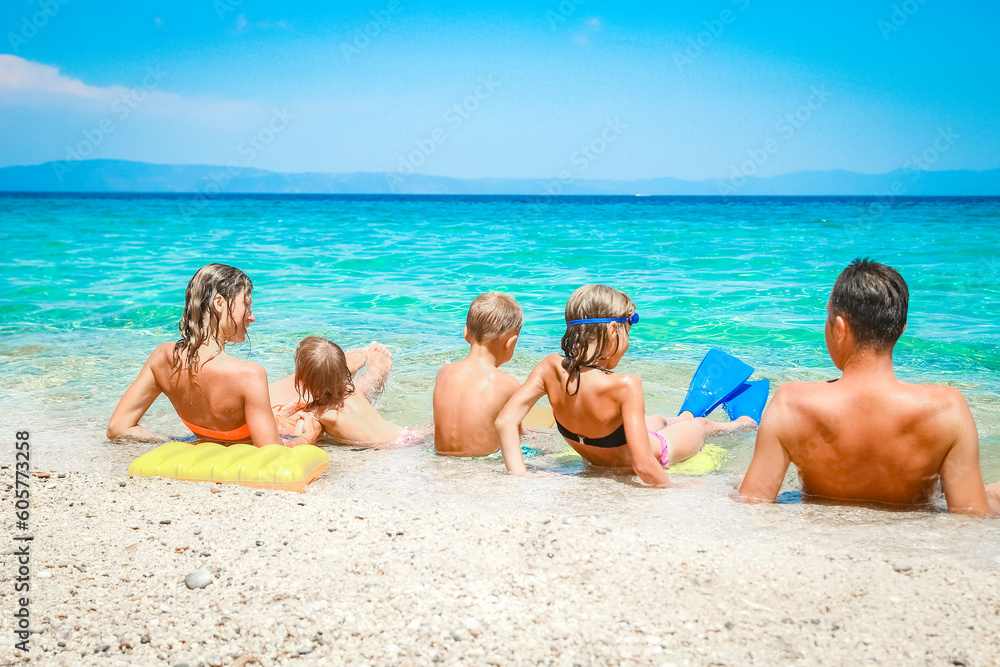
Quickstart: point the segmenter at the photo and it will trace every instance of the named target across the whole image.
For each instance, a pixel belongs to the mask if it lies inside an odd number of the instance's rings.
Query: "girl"
[[[587,285],[575,290],[564,309],[567,328],[561,344],[564,355],[549,355],[532,371],[522,387],[511,397],[496,420],[502,455],[509,474],[526,473],[520,449],[517,426],[540,397],[548,395],[558,429],[568,444],[594,466],[616,468],[631,467],[643,482],[661,488],[671,484],[663,468],[691,457],[700,450],[708,436],[757,426],[753,419],[745,416],[724,425],[685,412],[671,421],[659,416],[646,417],[642,385],[639,376],[612,372],[629,347],[629,328],[639,319],[634,304],[624,293],[603,285]]]
[[[370,401],[370,397],[379,392],[384,385],[391,368],[391,355],[384,345],[373,342],[364,351],[349,362],[343,350],[333,342],[319,336],[308,336],[299,343],[295,356],[295,373],[270,385],[272,403],[291,403],[279,412],[279,416],[292,412],[302,411],[315,417],[321,426],[316,439],[324,432],[334,439],[351,443],[405,445],[418,443],[419,436],[416,430],[399,426],[383,418]],[[365,374],[355,383],[353,376],[360,367],[362,361],[368,366]]]
[[[319,433],[319,425],[313,420],[300,416],[305,436],[283,443],[279,435],[269,399],[266,373],[262,366],[233,358],[226,353],[226,344],[245,342],[248,326],[255,321],[251,308],[252,282],[241,270],[226,265],[210,264],[198,270],[187,286],[183,313],[179,326],[181,337],[176,343],[166,343],[156,348],[114,410],[107,429],[108,438],[113,439],[122,437],[148,441],[165,441],[139,425],[139,421],[160,393],[165,394],[184,424],[199,437],[212,441],[231,442],[251,441],[258,447],[268,444],[296,445]]]

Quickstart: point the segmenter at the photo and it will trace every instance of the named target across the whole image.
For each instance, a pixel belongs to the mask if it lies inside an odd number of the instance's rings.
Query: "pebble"
[[[297,649],[298,654],[303,655],[309,654],[315,649],[311,646],[302,646]]]
[[[163,525],[167,525],[171,524],[172,520],[170,519],[164,519],[159,521],[159,524]]]
[[[213,582],[213,578],[210,572],[206,570],[197,570],[185,576],[185,583],[189,589],[201,589],[206,587]]]
[[[913,568],[910,563],[905,561],[892,561],[892,568],[897,572],[902,572],[909,571]]]
[[[125,487],[126,486],[126,482],[125,481],[121,481],[117,484],[121,487]]]
[[[94,649],[94,654],[99,653],[107,651],[110,647],[110,645],[108,644],[103,644]]]
[[[207,664],[211,667],[222,667],[223,663],[222,657],[214,656],[208,656],[206,659]]]

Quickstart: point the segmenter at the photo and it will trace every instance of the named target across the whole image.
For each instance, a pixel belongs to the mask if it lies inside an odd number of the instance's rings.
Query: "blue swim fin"
[[[769,380],[765,379],[742,384],[738,392],[731,398],[723,403],[730,420],[734,420],[741,416],[749,416],[759,425],[763,411],[769,395]]]
[[[713,348],[706,355],[699,365],[692,378],[687,395],[679,413],[690,411],[696,417],[704,417],[726,400],[730,398],[750,376],[754,369],[735,357]]]

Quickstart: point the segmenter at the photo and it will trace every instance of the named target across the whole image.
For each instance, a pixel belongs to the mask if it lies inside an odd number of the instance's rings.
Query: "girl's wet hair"
[[[300,400],[307,393],[310,398],[304,409],[319,407],[334,409],[342,407],[345,399],[355,389],[344,351],[336,344],[318,336],[308,336],[299,343],[295,356],[295,381]]]
[[[574,395],[579,391],[580,367],[594,366],[597,361],[611,357],[618,351],[618,340],[616,336],[614,350],[608,351],[609,340],[607,335],[608,323],[589,323],[568,326],[561,342],[561,348],[565,356],[562,361],[562,366],[568,373],[566,388],[567,394]],[[636,307],[629,297],[619,290],[599,284],[581,286],[571,296],[566,305],[565,318],[567,322],[578,319],[630,317],[636,311]],[[575,379],[576,389],[570,392],[570,385]]]
[[[220,264],[210,264],[200,268],[189,281],[185,294],[185,305],[179,325],[181,337],[174,346],[172,365],[176,373],[186,364],[190,374],[197,372],[199,348],[210,340],[218,340],[221,334],[219,317],[212,306],[215,296],[220,294],[227,303],[230,323],[236,325],[232,312],[237,298],[242,294],[245,305],[250,306],[253,286],[248,276],[236,267]],[[223,346],[226,341],[219,341]]]

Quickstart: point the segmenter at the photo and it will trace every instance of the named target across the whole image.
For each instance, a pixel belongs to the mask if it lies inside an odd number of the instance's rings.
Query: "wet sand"
[[[437,486],[432,497],[409,488],[393,491],[365,477],[368,490],[337,474],[339,456],[334,456],[333,472],[302,494],[74,471],[32,481],[31,652],[16,653],[10,624],[16,563],[8,549],[0,559],[0,605],[5,610],[0,645],[1,664],[325,665],[536,664],[764,664],[990,665],[1000,663],[1000,565],[987,555],[1000,550],[998,523],[932,513],[888,515],[875,510],[741,505],[705,487],[655,492],[600,479],[573,480],[598,492],[606,483],[623,487],[622,494],[652,500],[589,509],[567,490],[565,507],[535,501],[550,479],[512,479],[489,470],[493,484],[462,490],[469,502],[456,502]],[[349,452],[352,461],[407,463],[404,453]],[[887,541],[852,536],[850,524],[886,525]],[[184,578],[201,569],[213,578],[206,588],[189,589]],[[966,559],[963,548],[935,548],[935,538],[949,543],[966,539],[979,556]],[[746,530],[719,532],[712,521],[733,524],[732,514],[742,516]],[[3,507],[12,507],[11,471],[2,472]],[[13,509],[2,514],[5,535],[15,534]],[[812,529],[796,538],[803,515]],[[921,533],[911,542],[905,538],[911,524]]]

